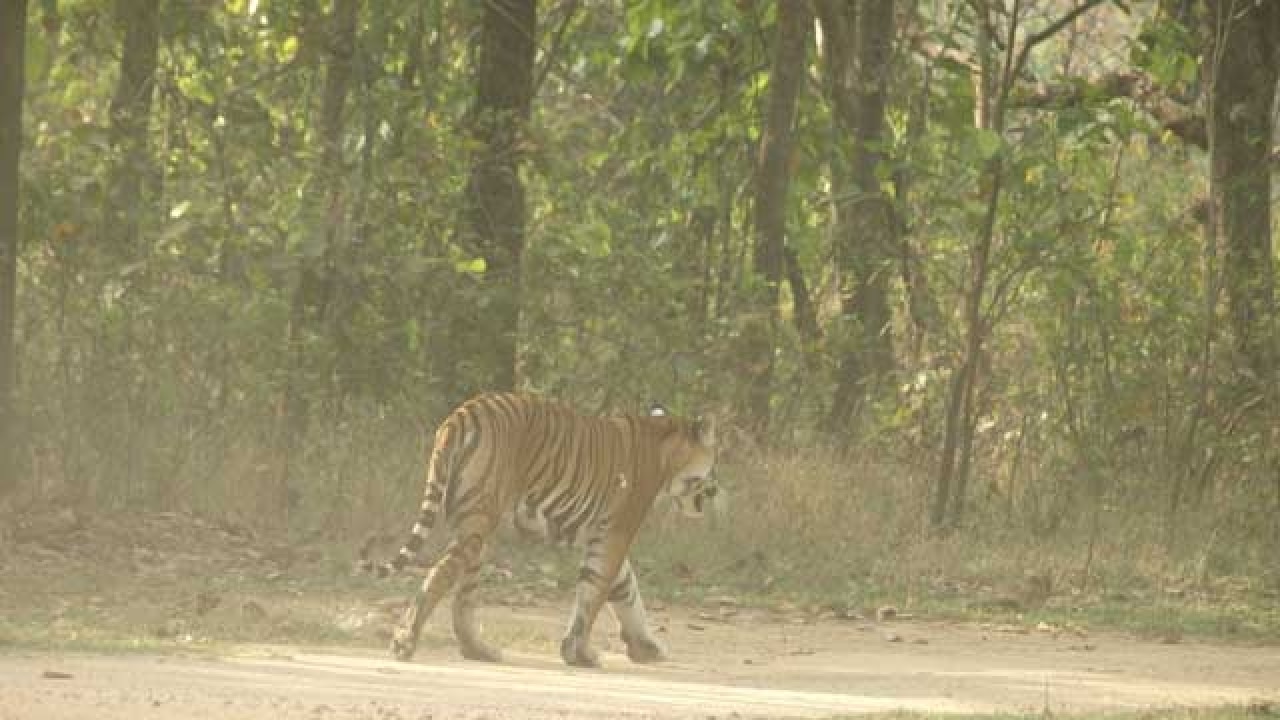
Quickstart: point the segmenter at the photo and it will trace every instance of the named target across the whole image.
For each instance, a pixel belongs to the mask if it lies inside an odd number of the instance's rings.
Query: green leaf
[[[282,63],[287,63],[292,61],[296,55],[299,45],[298,37],[290,35],[282,41],[276,51],[277,60]]]
[[[455,270],[460,273],[475,275],[483,275],[487,269],[487,264],[485,258],[481,257],[477,257],[469,260],[462,260],[455,262]]]
[[[412,353],[417,352],[421,346],[421,330],[418,322],[416,318],[410,317],[405,322],[404,328],[407,350]]]
[[[1003,144],[1003,139],[999,134],[991,130],[978,128],[973,131],[973,140],[979,156],[984,160],[989,160],[993,158],[1001,151]]]

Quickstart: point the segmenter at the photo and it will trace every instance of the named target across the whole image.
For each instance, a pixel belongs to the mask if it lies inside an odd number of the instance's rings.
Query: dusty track
[[[801,625],[739,618],[732,624],[708,623],[670,612],[664,617],[675,662],[641,668],[610,652],[601,671],[572,671],[559,664],[548,645],[544,652],[509,652],[506,664],[494,666],[457,661],[448,635],[437,627],[414,664],[395,664],[379,653],[347,650],[305,650],[283,647],[241,649],[216,658],[22,653],[0,654],[0,718],[241,718],[260,720],[367,718],[414,720],[421,718],[555,718],[761,716],[823,716],[897,709],[943,712],[1077,710],[1280,702],[1280,649],[1191,643],[1168,645],[1116,636],[1081,637],[1067,633],[1011,633],[989,628],[900,623],[890,626],[835,622]],[[495,625],[514,624],[553,636],[559,617],[544,610],[512,616],[495,609],[488,612]]]

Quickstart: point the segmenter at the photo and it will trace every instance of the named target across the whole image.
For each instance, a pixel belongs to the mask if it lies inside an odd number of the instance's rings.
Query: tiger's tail
[[[407,539],[392,559],[376,564],[367,558],[369,541],[361,552],[360,568],[381,578],[396,574],[416,558],[440,517],[446,488],[455,468],[453,460],[453,440],[454,429],[452,423],[447,423],[441,430],[428,464],[428,471],[424,499],[420,506],[418,516]]]

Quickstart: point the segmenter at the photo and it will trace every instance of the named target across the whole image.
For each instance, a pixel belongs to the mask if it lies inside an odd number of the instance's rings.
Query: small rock
[[[898,615],[898,611],[896,607],[889,605],[878,607],[875,614],[878,621],[883,622],[894,619]]]
[[[220,604],[221,600],[220,596],[215,593],[208,591],[202,591],[196,596],[194,606],[194,611],[197,615],[202,616],[214,609]]]
[[[266,610],[257,602],[253,600],[246,600],[241,607],[241,613],[248,619],[257,621],[264,619],[267,615]]]
[[[42,673],[41,677],[44,679],[52,679],[63,680],[72,679],[73,675],[66,672],[50,670],[47,670]]]
[[[902,642],[903,639],[901,635],[896,633],[890,632],[883,635],[884,640],[888,642],[895,643]]]

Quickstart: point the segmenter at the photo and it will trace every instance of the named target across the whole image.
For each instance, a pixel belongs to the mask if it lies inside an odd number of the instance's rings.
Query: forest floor
[[[489,603],[479,614],[491,641],[507,649],[506,663],[489,665],[459,661],[445,612],[436,613],[413,663],[394,663],[382,649],[410,583],[380,584],[345,573],[346,560],[308,546],[266,542],[242,528],[177,514],[90,519],[66,511],[21,517],[0,531],[0,718],[196,718],[417,720],[421,718],[816,717],[873,712],[1062,714],[1135,711],[1153,708],[1230,707],[1222,717],[1280,716],[1280,650],[1273,645],[1175,637],[1153,638],[1047,623],[944,621],[902,613],[841,618],[784,608],[745,607],[726,596],[678,606],[654,602],[651,615],[674,660],[654,666],[633,666],[603,620],[596,641],[605,651],[603,670],[571,670],[561,665],[555,652],[570,594],[555,573],[493,567]]]

